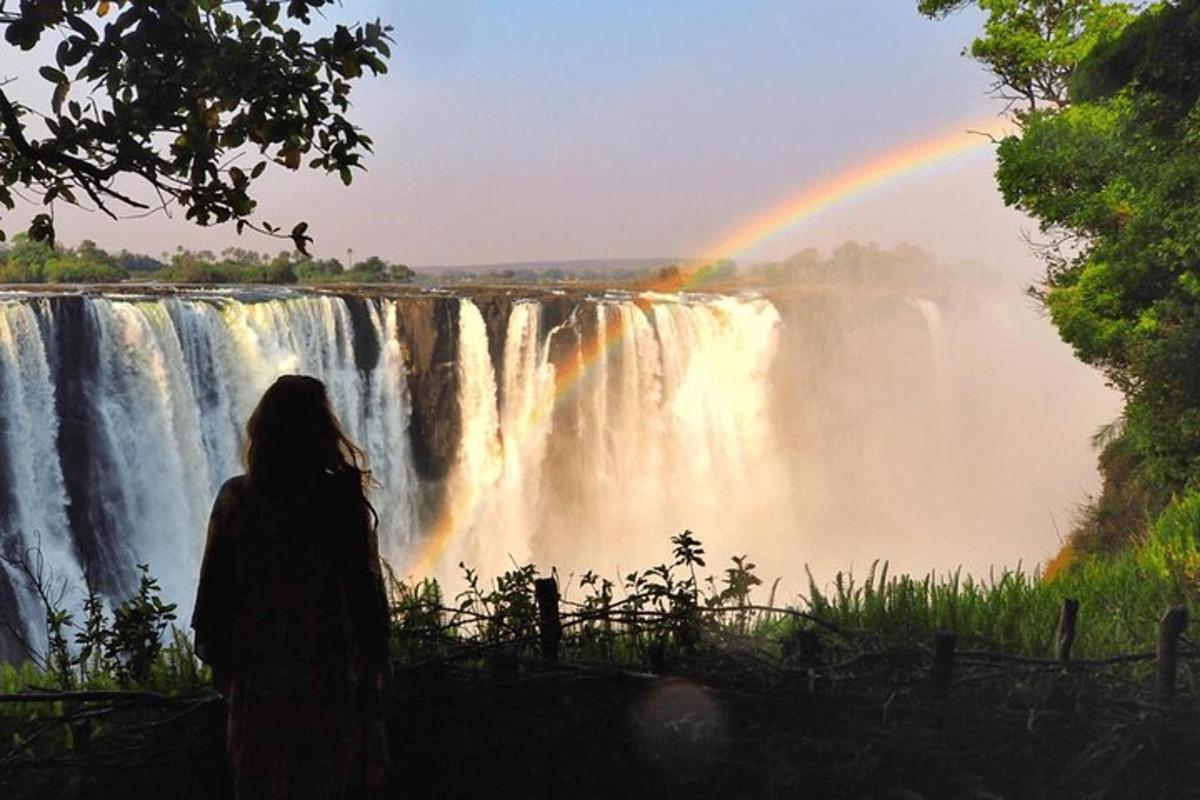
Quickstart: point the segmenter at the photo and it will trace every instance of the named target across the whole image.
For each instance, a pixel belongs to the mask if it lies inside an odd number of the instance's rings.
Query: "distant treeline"
[[[743,282],[757,286],[793,285],[800,284],[842,287],[866,287],[879,290],[892,289],[916,290],[931,292],[948,289],[952,285],[967,279],[978,283],[1003,279],[986,267],[972,264],[967,268],[951,268],[938,262],[934,256],[919,247],[904,244],[884,249],[875,244],[848,241],[826,254],[812,247],[802,250],[780,261],[753,265],[740,269],[739,276]]]
[[[540,262],[506,265],[486,265],[424,268],[421,273],[435,281],[459,284],[554,284],[558,283],[575,284],[599,283],[615,285],[658,277],[671,270],[678,272],[679,267],[660,259],[629,260],[625,259],[569,261],[560,263]]]
[[[112,254],[86,239],[74,248],[55,247],[20,236],[0,248],[0,283],[114,283],[129,281],[181,284],[295,284],[427,282],[457,284],[593,284],[666,289],[679,285],[692,289],[719,291],[769,287],[796,283],[865,286],[876,288],[948,288],[958,276],[971,275],[976,281],[996,278],[977,264],[970,270],[949,270],[920,248],[904,245],[890,249],[848,241],[827,255],[810,248],[777,262],[742,265],[726,262],[721,269],[693,282],[685,274],[700,264],[681,259],[600,260],[424,268],[419,275],[407,265],[390,263],[375,255],[348,265],[336,258],[318,259],[287,251],[274,256],[240,248],[228,248],[217,255],[208,250],[192,251],[181,248],[158,257],[124,251]]]
[[[195,252],[180,248],[173,254],[164,254],[162,259],[126,251],[112,254],[86,239],[74,248],[55,247],[18,235],[11,244],[0,249],[0,283],[114,283],[130,280],[150,282],[210,284],[385,283],[410,281],[416,274],[406,265],[389,263],[375,255],[347,266],[337,259],[316,259],[289,251],[273,256],[238,248],[228,248],[218,256],[207,250]]]

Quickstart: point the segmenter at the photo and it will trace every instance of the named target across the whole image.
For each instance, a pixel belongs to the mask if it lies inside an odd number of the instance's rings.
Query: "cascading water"
[[[324,296],[290,297],[253,303],[216,295],[160,298],[108,297],[7,298],[0,301],[0,541],[8,555],[31,554],[36,547],[54,576],[72,588],[66,603],[76,606],[87,577],[111,602],[125,598],[135,587],[137,563],[149,563],[169,599],[182,603],[185,615],[194,588],[209,505],[222,480],[239,472],[243,424],[262,391],[279,373],[305,372],[325,380],[337,411],[351,436],[363,444],[380,489],[377,499],[384,549],[399,553],[416,529],[418,488],[407,437],[409,403],[407,376],[393,304]],[[26,584],[9,563],[6,585],[0,592],[19,608],[36,643],[40,610],[35,610]]]
[[[66,511],[67,496],[61,472],[57,468],[58,417],[45,411],[54,407],[54,387],[43,339],[44,316],[39,314],[39,306],[24,303],[0,308],[0,439],[4,442],[0,454],[0,512],[0,523],[17,534],[6,542],[6,550],[16,555],[28,554],[25,571],[11,560],[5,560],[0,575],[8,602],[19,613],[22,620],[37,620],[42,613],[32,593],[13,590],[29,577],[41,574],[44,563],[56,566],[62,580],[78,580],[81,574],[74,554]],[[42,644],[36,625],[25,633],[27,647]],[[18,624],[15,636],[22,634]]]
[[[137,563],[147,563],[185,619],[202,550],[207,510],[222,480],[239,472],[244,423],[261,393],[280,373],[301,372],[323,379],[347,432],[362,445],[379,486],[372,496],[381,520],[381,548],[397,566],[412,569],[423,551],[433,572],[449,578],[461,558],[489,574],[530,559],[576,568],[615,554],[631,562],[662,549],[667,535],[699,520],[734,527],[762,498],[741,488],[769,462],[766,374],[774,354],[779,316],[762,298],[642,296],[485,298],[410,295],[394,298],[285,293],[261,295],[191,292],[161,296],[8,294],[0,298],[0,542],[9,556],[38,548],[54,575],[76,589],[66,602],[75,606],[88,581],[113,603],[135,589]],[[41,615],[24,580],[10,570],[0,576],[0,611],[22,618],[36,645]],[[19,657],[10,640],[0,656]]]
[[[697,525],[722,537],[762,519],[762,509],[780,499],[766,487],[783,485],[771,449],[768,374],[776,349],[780,317],[768,300],[755,298],[611,295],[573,308],[556,325],[535,302],[516,303],[509,315],[499,384],[484,353],[484,324],[473,301],[462,300],[460,321],[462,444],[452,474],[451,504],[444,522],[445,546],[432,562],[443,575],[461,560],[495,571],[534,557],[565,569],[606,568],[661,556],[668,534]]]
[[[470,292],[411,292],[392,297],[293,292],[178,292],[157,296],[0,294],[0,552],[11,555],[38,548],[55,576],[76,590],[66,604],[76,609],[86,582],[117,603],[136,588],[137,564],[148,563],[185,620],[194,589],[208,507],[222,480],[239,472],[245,420],[266,387],[280,374],[300,371],[323,379],[348,433],[364,447],[375,479],[382,551],[402,574],[457,581],[459,560],[489,577],[528,560],[566,576],[589,568],[613,577],[669,559],[669,536],[690,527],[704,542],[716,574],[731,555],[750,554],[768,581],[782,575],[785,602],[810,563],[821,581],[845,566],[861,571],[876,557],[906,571],[1029,561],[1053,552],[1055,509],[1065,515],[1095,478],[1088,434],[1120,406],[1015,296],[980,290],[873,290],[799,284],[763,296]],[[0,572],[0,621],[18,620],[21,637],[37,645],[42,613],[21,576],[6,562]],[[22,657],[19,643],[0,625],[0,660]]]

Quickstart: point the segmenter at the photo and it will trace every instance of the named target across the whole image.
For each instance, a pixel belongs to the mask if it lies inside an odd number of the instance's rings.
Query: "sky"
[[[319,256],[379,255],[391,261],[427,265],[695,255],[742,222],[812,184],[887,151],[1001,112],[983,69],[960,53],[982,25],[979,14],[969,10],[937,23],[917,15],[914,0],[809,0],[778,2],[676,0],[604,2],[347,0],[335,20],[381,18],[396,28],[390,74],[363,82],[354,97],[353,118],[375,138],[376,153],[350,189],[325,174],[269,171],[258,194],[265,219],[285,227],[307,219]],[[992,153],[984,148],[853,198],[738,255],[744,261],[781,257],[808,246],[830,249],[845,240],[923,246],[946,261],[979,260],[1024,280],[1038,269],[1020,235],[1034,224],[1003,205],[994,186]],[[114,223],[98,215],[59,210],[60,240],[94,239],[105,247],[157,254],[181,246],[219,250],[231,245],[274,251],[280,243],[224,227],[202,229],[160,216]],[[5,48],[0,73],[18,78],[14,93],[44,92],[34,61]],[[33,212],[25,207],[4,222],[10,232]]]

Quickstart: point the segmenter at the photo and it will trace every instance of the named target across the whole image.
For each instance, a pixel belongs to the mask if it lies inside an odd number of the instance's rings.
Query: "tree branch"
[[[105,206],[99,195],[106,195],[135,208],[146,209],[150,207],[111,188],[107,183],[121,171],[120,161],[115,160],[102,169],[82,159],[53,150],[34,146],[24,137],[24,131],[15,107],[1,88],[0,90],[0,120],[8,137],[21,155],[33,162],[45,165],[54,164],[68,169],[78,185],[86,191],[103,211],[116,220],[116,216]]]

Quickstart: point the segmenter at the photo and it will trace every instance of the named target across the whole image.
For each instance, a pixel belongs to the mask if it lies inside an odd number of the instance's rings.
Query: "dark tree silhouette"
[[[114,218],[149,214],[178,205],[188,219],[203,226],[228,222],[292,240],[301,252],[311,240],[302,221],[286,232],[268,222],[251,220],[257,206],[250,190],[271,163],[296,171],[302,164],[336,174],[347,185],[373,142],[346,118],[353,83],[367,72],[385,73],[390,29],[378,21],[352,26],[325,24],[318,35],[313,20],[334,0],[246,0],[234,4],[211,0],[0,0],[3,64],[16,64],[16,49],[31,51],[41,42],[57,42],[52,62],[40,65],[39,73],[48,83],[48,106],[36,109],[15,100],[0,81],[0,206],[13,209],[15,192],[37,195],[48,208],[33,219],[28,232],[32,240],[54,241],[53,207],[59,202],[92,207]]]

